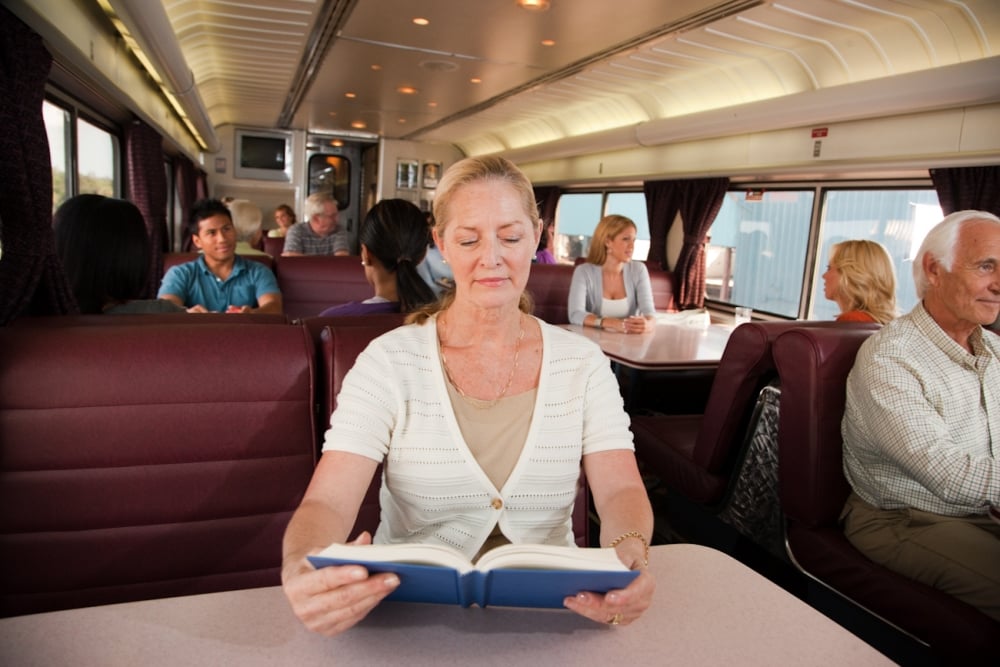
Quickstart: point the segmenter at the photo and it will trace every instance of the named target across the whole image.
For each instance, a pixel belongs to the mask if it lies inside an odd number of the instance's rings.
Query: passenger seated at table
[[[511,162],[495,156],[463,159],[444,172],[434,202],[434,241],[454,271],[456,289],[410,316],[409,323],[373,340],[346,375],[312,482],[285,533],[282,581],[292,608],[309,629],[332,636],[358,623],[400,583],[396,574],[368,574],[360,565],[313,569],[305,555],[348,538],[364,495],[380,462],[383,466],[380,522],[373,539],[366,531],[355,540],[359,544],[415,541],[450,544],[470,558],[505,542],[574,546],[572,514],[582,464],[601,523],[600,544],[613,547],[624,564],[642,572],[627,588],[602,594],[583,591],[563,601],[568,609],[600,623],[627,624],[639,617],[651,602],[655,582],[646,569],[653,514],[637,468],[628,421],[614,376],[601,350],[589,340],[531,316],[531,300],[525,289],[540,231],[532,184]]]
[[[133,203],[96,194],[83,194],[67,199],[54,214],[54,226],[56,249],[81,313],[100,314],[184,312],[184,308],[166,300],[141,298],[147,289],[151,260],[150,242],[142,213]]]
[[[893,320],[863,343],[846,383],[846,404],[842,427],[844,471],[852,489],[841,514],[847,540],[873,561],[900,574],[947,592],[1000,622],[1000,525],[990,518],[989,509],[1000,505],[1000,466],[996,457],[1000,436],[1000,340],[982,329],[1000,315],[1000,218],[985,211],[959,211],[948,216],[928,233],[914,259],[913,272],[919,303],[907,314]]]
[[[586,260],[575,267],[571,282],[568,302],[569,320],[574,324],[627,333],[640,333],[652,331],[655,326],[655,309],[650,278],[645,263],[632,261],[637,229],[632,219],[619,215],[607,215],[599,221],[594,233]]]
[[[869,322],[885,324],[897,316],[896,297],[896,280],[892,260],[888,252],[881,244],[868,240],[847,240],[832,246],[826,272],[822,274],[825,298],[837,303],[841,311],[835,320],[846,322]]]
[[[360,253],[366,279],[375,291],[374,296],[362,302],[352,302],[329,308],[320,313],[321,316],[370,314],[374,313],[409,312],[436,299],[436,294],[417,272],[417,267],[426,252],[430,236],[424,214],[413,204],[403,199],[384,199],[376,204],[367,214],[359,231]]]
[[[282,313],[282,299],[274,273],[260,262],[236,255],[237,235],[229,209],[218,199],[204,199],[193,206],[190,228],[193,243],[203,254],[196,259],[170,268],[164,277],[159,292],[159,296],[187,308],[189,312]]]

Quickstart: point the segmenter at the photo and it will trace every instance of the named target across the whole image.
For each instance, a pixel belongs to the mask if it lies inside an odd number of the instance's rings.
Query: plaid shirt
[[[306,221],[294,224],[286,233],[283,251],[312,255],[330,255],[339,252],[349,252],[350,246],[349,234],[341,228],[326,236],[319,236],[312,229],[309,223]]]
[[[1000,468],[996,457],[1000,444],[1000,337],[978,328],[970,339],[975,354],[970,354],[945,334],[920,303],[910,313],[889,323],[863,344],[847,381],[845,414],[842,425],[845,473],[857,495],[880,509],[911,507],[932,513],[954,516],[986,514],[988,504],[1000,504]]]

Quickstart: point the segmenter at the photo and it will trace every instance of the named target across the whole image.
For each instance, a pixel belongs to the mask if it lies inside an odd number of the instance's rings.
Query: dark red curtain
[[[179,247],[184,251],[190,251],[192,244],[190,237],[186,232],[189,212],[197,200],[205,197],[207,192],[206,173],[201,170],[189,159],[182,155],[176,158],[174,164],[174,171],[178,205],[182,215],[180,240]]]
[[[52,177],[49,148],[42,113],[45,83],[51,66],[51,57],[43,45],[41,38],[5,8],[0,6],[0,144],[3,158],[0,162],[0,239],[3,248],[0,258],[0,324],[6,325],[20,314],[63,314],[77,312],[76,303],[55,252],[55,242],[52,227]]]
[[[167,185],[162,146],[162,138],[158,132],[137,118],[125,129],[125,160],[129,198],[141,211],[145,220],[150,239],[150,273],[145,298],[149,298],[157,293],[163,270],[163,253],[169,249],[169,238],[166,225]]]
[[[984,166],[982,167],[968,167],[932,169],[930,173],[944,214],[947,215],[956,211],[970,209],[987,211],[1000,216],[1000,166]]]
[[[678,292],[675,298],[680,309],[700,308],[704,306],[705,276],[705,254],[704,247],[706,235],[722,204],[729,185],[729,178],[715,178],[644,182],[644,186],[651,241],[647,262],[667,269],[666,254],[666,237],[674,220],[680,212],[684,231],[684,241],[674,271]]]

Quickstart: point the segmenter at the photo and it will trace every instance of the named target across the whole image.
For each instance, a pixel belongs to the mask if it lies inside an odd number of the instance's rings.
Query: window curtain
[[[705,251],[704,247],[706,235],[722,204],[729,185],[729,178],[715,178],[644,182],[644,188],[651,239],[650,249],[647,262],[666,269],[666,239],[671,225],[679,212],[683,224],[684,240],[674,272],[678,292],[675,298],[679,310],[704,307],[705,277]]]
[[[0,148],[4,157],[0,164],[0,239],[3,248],[0,257],[0,324],[5,325],[22,313],[42,315],[76,313],[78,308],[55,251],[55,241],[52,226],[52,177],[49,148],[42,113],[45,86],[52,60],[40,37],[0,5],[0,128]]]
[[[150,298],[157,293],[163,270],[163,253],[168,250],[168,237],[166,225],[167,185],[162,146],[162,138],[159,133],[141,120],[136,119],[125,128],[125,158],[129,198],[140,209],[145,221],[150,240],[151,255],[150,260],[150,273],[144,298]]]
[[[982,167],[967,167],[932,169],[930,173],[934,185],[944,214],[947,215],[956,211],[970,209],[987,211],[1000,216],[1000,166],[986,166]]]
[[[180,228],[180,248],[187,252],[191,246],[191,240],[187,233],[189,213],[197,200],[204,197],[205,187],[203,181],[204,174],[190,159],[182,155],[175,159],[175,180],[177,196],[177,202],[182,218]]]
[[[182,157],[180,163],[180,169],[184,171],[184,176],[183,180],[185,189],[183,193],[178,190],[179,206],[182,213],[180,247],[182,252],[191,252],[195,249],[188,230],[190,212],[195,202],[208,197],[207,174],[195,164],[186,158]],[[178,178],[177,182],[180,189],[182,180]]]

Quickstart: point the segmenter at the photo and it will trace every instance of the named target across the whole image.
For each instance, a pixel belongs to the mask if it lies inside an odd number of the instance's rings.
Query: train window
[[[80,109],[72,105],[46,100],[43,104],[43,115],[50,151],[53,185],[53,210],[69,197],[83,193],[91,193],[114,197],[121,191],[119,138],[109,130],[81,116]]]
[[[645,195],[641,192],[625,192],[611,191],[606,192],[564,193],[559,200],[556,216],[556,230],[557,234],[556,251],[557,261],[569,263],[587,255],[594,229],[603,215],[618,214],[628,217],[636,223],[637,236],[633,259],[645,260],[648,255],[650,240]]]
[[[332,195],[337,202],[340,210],[347,209],[351,204],[351,177],[350,160],[342,156],[326,154],[315,154],[310,157],[308,163],[309,185],[309,194],[317,192],[326,192]]]
[[[838,313],[837,304],[824,298],[821,276],[827,265],[832,244],[849,239],[868,239],[881,243],[888,251],[893,261],[897,279],[897,306],[901,312],[907,312],[918,302],[912,277],[912,260],[928,230],[943,218],[936,191],[931,188],[916,189],[852,190],[831,189],[825,192],[822,211],[819,243],[813,276],[810,317],[818,319],[833,319]]]
[[[754,190],[737,190],[727,193],[722,206],[709,232],[709,244],[706,250],[706,297],[724,303],[751,307],[755,310],[793,318],[798,316],[808,248],[815,193],[813,189],[768,191]]]

